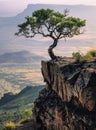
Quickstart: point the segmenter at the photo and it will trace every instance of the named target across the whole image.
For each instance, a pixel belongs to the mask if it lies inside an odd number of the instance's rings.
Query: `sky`
[[[77,4],[92,5],[96,5],[96,0],[0,0],[0,15],[1,17],[4,16],[2,17],[7,16],[13,16],[21,12],[26,8],[28,4],[35,4],[39,3],[44,4],[72,4],[70,5],[75,4],[76,5]]]

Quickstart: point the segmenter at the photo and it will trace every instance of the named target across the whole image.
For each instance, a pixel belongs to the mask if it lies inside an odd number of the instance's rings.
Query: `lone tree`
[[[35,36],[37,34],[39,34],[43,36],[44,37],[49,37],[53,39],[53,43],[51,46],[50,45],[48,50],[49,56],[52,58],[50,59],[55,59],[58,57],[54,54],[53,50],[57,45],[57,44],[60,39],[69,37],[70,38],[74,36],[74,35],[78,35],[81,34],[81,27],[85,26],[85,20],[81,20],[80,18],[70,17],[68,17],[68,11],[66,10],[65,9],[64,13],[57,12],[51,9],[39,9],[41,10],[34,11],[31,17],[27,16],[26,18],[26,22],[23,23],[19,25],[18,24],[19,30],[16,34],[16,35],[20,36],[22,35],[26,37],[27,38],[31,38]]]

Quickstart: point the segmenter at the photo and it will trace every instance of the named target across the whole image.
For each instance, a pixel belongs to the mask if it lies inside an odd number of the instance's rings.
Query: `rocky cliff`
[[[63,58],[56,61],[42,61],[42,72],[44,79],[45,84],[46,82],[46,88],[42,90],[39,94],[39,96],[34,103],[33,116],[35,130],[96,130],[96,61],[93,61],[85,63],[76,63],[70,58]]]

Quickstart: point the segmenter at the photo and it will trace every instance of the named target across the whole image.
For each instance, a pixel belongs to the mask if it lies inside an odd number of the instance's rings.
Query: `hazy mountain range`
[[[20,52],[15,52],[11,53],[13,52],[7,53],[0,55],[0,63],[35,63],[33,64],[38,63],[43,59],[44,59],[44,57],[36,55],[37,54],[33,54],[27,51],[18,51]]]
[[[18,37],[14,36],[14,33],[18,31],[17,26],[19,24],[23,22],[25,17],[32,14],[33,11],[42,8],[51,8],[57,11],[63,12],[66,7],[69,11],[69,15],[79,17],[86,20],[85,34],[82,35],[71,39],[69,40],[66,41],[68,42],[62,41],[60,42],[60,46],[57,47],[57,53],[61,55],[63,52],[63,55],[70,55],[73,51],[80,50],[84,51],[91,48],[96,46],[95,39],[96,41],[96,36],[95,38],[96,32],[96,25],[95,20],[96,22],[96,16],[95,14],[96,10],[96,6],[75,5],[53,5],[37,4],[35,5],[29,4],[26,9],[17,15],[13,17],[1,17],[0,20],[0,53],[2,54],[6,52],[11,52],[25,50],[31,51],[33,53],[38,54],[42,56],[42,55],[46,57],[48,56],[47,51],[48,46],[50,45],[52,41],[49,40],[51,39],[44,39],[41,37],[39,38],[37,37],[33,39],[27,39],[23,37]],[[64,43],[66,45],[61,45]]]

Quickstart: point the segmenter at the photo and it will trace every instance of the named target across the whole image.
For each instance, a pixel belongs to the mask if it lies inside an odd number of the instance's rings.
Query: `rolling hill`
[[[22,112],[27,109],[32,109],[33,105],[34,102],[37,97],[40,90],[44,88],[44,86],[28,86],[24,88],[20,93],[13,95],[12,93],[8,93],[3,96],[0,100],[0,127],[1,127],[3,122],[8,121],[12,121],[16,122],[20,120],[22,116]]]
[[[38,95],[39,91],[44,88],[43,84],[42,86],[28,86],[26,87],[21,91],[17,94],[13,95],[15,94],[9,93],[4,94],[4,95],[0,100],[0,111],[1,109],[6,110],[15,110],[13,109],[17,110],[15,109],[21,109],[21,110],[28,107],[32,107],[32,104]]]

